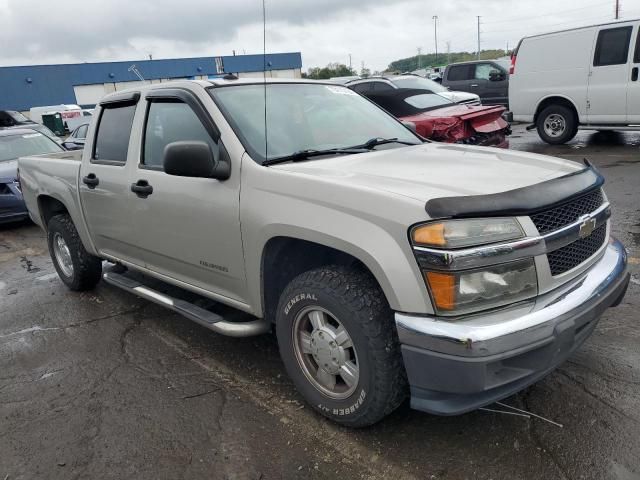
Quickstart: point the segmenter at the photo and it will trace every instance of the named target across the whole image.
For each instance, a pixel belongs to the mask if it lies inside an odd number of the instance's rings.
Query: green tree
[[[308,69],[307,73],[303,73],[303,78],[318,79],[328,79],[334,77],[349,76],[356,75],[356,73],[344,64],[336,63],[331,63],[324,67],[313,67]]]
[[[437,62],[435,53],[428,54],[400,59],[392,62],[387,66],[387,71],[401,72],[412,71],[418,69],[420,65],[430,67],[443,66],[449,63],[454,63],[466,61],[475,60],[477,57],[475,52],[450,52],[449,54],[443,53],[438,53]],[[482,50],[480,53],[480,59],[494,59],[502,57],[506,55],[507,51],[499,50]]]

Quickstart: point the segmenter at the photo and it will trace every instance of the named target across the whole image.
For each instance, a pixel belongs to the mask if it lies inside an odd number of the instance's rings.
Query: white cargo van
[[[579,129],[602,130],[640,130],[640,82],[637,77],[640,64],[640,38],[639,31],[640,19],[632,20],[574,29],[522,38],[512,56],[510,75],[509,104],[515,121],[532,123],[531,128],[536,128],[541,138],[550,144],[562,144],[572,139]]]

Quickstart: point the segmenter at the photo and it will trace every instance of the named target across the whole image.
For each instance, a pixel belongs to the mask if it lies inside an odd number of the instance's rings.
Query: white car
[[[532,123],[543,140],[551,144],[562,144],[571,140],[579,129],[598,130],[625,130],[640,131],[640,83],[638,76],[640,65],[640,20],[636,19],[568,30],[523,38],[513,54],[510,74],[509,103],[515,121]]]
[[[479,96],[472,93],[457,91],[452,91],[436,82],[414,74],[401,74],[403,75],[369,77],[369,78],[351,81],[345,84],[350,88],[359,93],[363,93],[366,90],[398,89],[402,88],[411,89],[428,90],[449,100],[455,103],[473,105],[481,105],[481,101]]]

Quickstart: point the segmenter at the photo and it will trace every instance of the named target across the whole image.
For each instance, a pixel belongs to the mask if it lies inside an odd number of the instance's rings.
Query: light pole
[[[434,26],[435,46],[435,63],[437,67],[438,61],[438,51],[437,32],[437,25],[438,17],[439,16],[435,15],[432,17],[434,21]]]

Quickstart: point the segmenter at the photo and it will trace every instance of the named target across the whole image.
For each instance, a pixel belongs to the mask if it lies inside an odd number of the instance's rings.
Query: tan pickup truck
[[[72,153],[19,159],[19,179],[31,219],[47,231],[50,252],[61,280],[73,290],[92,289],[101,279],[181,314],[220,334],[246,337],[275,330],[284,364],[300,393],[319,413],[348,426],[365,426],[380,420],[410,396],[412,408],[436,414],[460,414],[497,401],[537,381],[568,357],[592,333],[603,310],[622,301],[629,278],[624,247],[610,236],[610,205],[602,189],[603,177],[591,166],[538,155],[487,148],[428,142],[369,101],[342,86],[308,81],[230,80],[186,81],[145,86],[105,97],[97,107],[81,158]],[[242,320],[213,313],[201,299],[218,302],[246,313]]]

